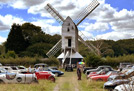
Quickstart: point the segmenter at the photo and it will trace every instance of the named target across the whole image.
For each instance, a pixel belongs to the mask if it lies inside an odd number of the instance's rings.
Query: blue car
[[[50,68],[44,70],[47,71],[51,71],[54,75],[55,73],[55,77],[56,75],[57,77],[63,75],[65,73],[63,72],[58,70],[54,70]]]

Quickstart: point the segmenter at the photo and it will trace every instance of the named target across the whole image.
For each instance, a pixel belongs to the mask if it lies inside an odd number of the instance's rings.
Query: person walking
[[[77,72],[78,80],[81,80],[81,72],[80,65],[78,65],[77,68]]]

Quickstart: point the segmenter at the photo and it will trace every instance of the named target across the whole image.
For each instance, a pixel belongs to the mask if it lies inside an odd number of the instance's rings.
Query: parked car
[[[8,72],[13,73],[20,73],[21,72],[18,68],[17,66],[2,66],[2,68],[6,69]]]
[[[54,70],[58,70],[58,68],[56,67],[48,67]]]
[[[128,70],[125,74],[121,74],[121,73],[117,75],[113,75],[108,78],[108,81],[118,79],[127,79],[133,76],[134,76],[134,69],[132,69]]]
[[[39,64],[35,64],[34,67],[34,68],[43,67],[43,68],[46,67],[50,67],[46,64],[42,63],[37,63]]]
[[[96,69],[87,70],[86,73],[87,76],[90,72],[95,72],[99,71],[103,69],[107,69],[109,71],[114,71],[112,67],[110,66],[98,66],[98,68]]]
[[[54,70],[50,68],[43,70],[45,71],[49,71],[53,73],[54,74],[56,75],[54,76],[58,76],[56,77],[63,75],[65,73],[63,72],[58,70]]]
[[[112,91],[134,91],[134,81],[131,81],[131,82],[127,84],[123,84],[116,86],[114,90]]]
[[[115,80],[107,81],[108,82],[104,83],[104,89],[106,89],[110,91],[114,91],[113,90],[117,85],[126,84],[130,82],[130,80],[126,79],[119,79]]]
[[[87,70],[96,69],[93,67],[84,67],[83,70],[84,75],[85,74]]]
[[[29,70],[26,68],[27,67],[22,66],[17,66],[18,70],[20,70],[20,72],[25,72]]]
[[[65,71],[73,71],[73,66],[68,64],[65,66]]]
[[[53,74],[51,72],[47,71],[41,71],[39,72],[35,72],[36,76],[38,80],[41,79],[45,79],[50,80],[54,82],[55,82],[55,78]]]
[[[132,63],[120,63],[119,68],[120,72],[121,71],[125,68],[126,68],[127,65],[132,65]]]
[[[107,73],[109,71],[103,70],[101,70],[97,72],[91,72],[88,76],[87,74],[87,79],[93,76],[103,75]]]
[[[32,82],[36,83],[35,82],[37,83],[38,82],[36,77],[35,74],[29,74],[15,73],[11,73],[4,69],[5,68],[0,68],[0,83],[34,83]]]
[[[107,81],[107,80],[110,75],[114,75],[119,73],[116,71],[111,71],[106,74],[104,75],[100,75],[89,77],[93,80],[100,81]]]

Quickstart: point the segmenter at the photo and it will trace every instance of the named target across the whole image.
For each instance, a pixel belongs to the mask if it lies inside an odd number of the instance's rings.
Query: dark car
[[[56,75],[57,77],[63,75],[65,73],[63,72],[58,70],[54,70],[50,68],[46,69],[43,70],[47,71],[51,71],[54,75],[55,73],[55,77]]]
[[[90,72],[97,72],[101,70],[105,69],[109,71],[114,71],[112,67],[110,66],[98,66],[98,68],[96,69],[87,70],[86,73],[87,76]]]
[[[68,64],[65,66],[65,71],[73,71],[73,66]]]
[[[93,67],[84,67],[83,72],[85,74],[87,70],[96,69]]]
[[[116,80],[112,80],[105,83],[104,84],[104,88],[110,91],[114,91],[112,90],[118,85],[125,84],[130,82],[130,80],[126,79],[118,79]]]
[[[48,65],[43,63],[37,63],[39,64],[35,64],[34,67],[35,68],[42,67],[45,68],[43,67],[48,67]]]

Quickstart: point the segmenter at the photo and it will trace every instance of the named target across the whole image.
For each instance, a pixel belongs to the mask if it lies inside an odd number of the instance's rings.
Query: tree
[[[101,62],[101,57],[96,55],[92,53],[89,53],[84,59],[87,66],[91,66],[94,67],[98,66]]]
[[[22,34],[21,26],[19,24],[15,24],[15,22],[12,26],[12,29],[11,27],[10,32],[8,36],[7,41],[5,44],[6,49],[6,53],[8,51],[13,51],[18,54],[26,49],[27,45],[26,47],[26,43]]]
[[[28,23],[24,23],[24,25],[23,23],[21,27],[24,38],[27,42],[28,46],[31,44],[31,39],[35,36],[40,35],[38,34],[43,34],[43,30],[42,32],[41,27],[33,25],[34,24]]]

